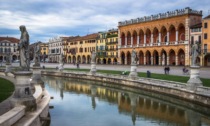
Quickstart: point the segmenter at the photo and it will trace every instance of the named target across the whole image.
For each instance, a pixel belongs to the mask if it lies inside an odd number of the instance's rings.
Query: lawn
[[[187,83],[187,82],[189,79],[189,77],[182,76],[170,75],[160,74],[152,73],[151,76],[151,78],[158,79],[166,80],[170,81],[174,81],[179,82]],[[123,71],[107,70],[97,70],[98,73],[114,74],[118,74],[118,75],[122,74]],[[210,87],[210,79],[201,78],[201,82],[202,81],[204,86],[209,87]],[[67,68],[64,70],[75,71],[82,71],[87,72],[91,70],[89,69],[81,69],[71,68]],[[147,73],[139,72],[138,75],[140,77],[147,77]],[[130,72],[127,72],[127,76],[129,73]]]
[[[10,96],[11,96],[14,90],[14,87],[13,83],[5,79],[1,78],[0,79],[0,102],[1,102],[6,99]]]

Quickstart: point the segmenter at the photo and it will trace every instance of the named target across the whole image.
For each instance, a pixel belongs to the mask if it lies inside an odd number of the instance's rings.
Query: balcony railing
[[[108,55],[105,57],[109,58],[118,57],[118,55]]]
[[[117,44],[118,44],[118,41],[113,41],[115,42],[106,42],[106,45]]]

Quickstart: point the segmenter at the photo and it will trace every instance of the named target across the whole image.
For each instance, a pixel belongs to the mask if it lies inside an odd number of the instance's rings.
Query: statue
[[[20,56],[20,66],[22,69],[23,70],[27,70],[28,72],[30,67],[29,54],[29,35],[27,31],[25,26],[23,25],[22,25],[18,28],[20,28],[21,34],[20,41],[18,47],[19,52]]]
[[[59,64],[65,65],[64,64],[65,58],[63,54],[61,53],[59,57]]]
[[[6,64],[10,64],[11,62],[11,53],[7,53],[6,58]]]
[[[91,63],[95,63],[96,61],[96,54],[94,50],[91,52]]]
[[[192,54],[191,59],[191,66],[197,66],[196,61],[197,58],[200,53],[198,45],[198,42],[195,42],[191,49],[191,56]]]
[[[36,64],[33,64],[37,66],[38,65],[39,67],[40,63],[40,47],[38,43],[37,43],[34,50],[34,63]]]
[[[137,55],[137,51],[136,53],[135,48],[133,48],[131,56],[131,64],[134,64],[132,65],[137,64],[138,59]]]

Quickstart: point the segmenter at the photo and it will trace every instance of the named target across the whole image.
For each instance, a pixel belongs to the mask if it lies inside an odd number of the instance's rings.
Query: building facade
[[[111,29],[109,30],[108,30],[106,38],[106,54],[107,54],[106,56],[107,64],[118,64],[118,29]]]
[[[14,61],[19,59],[19,55],[18,46],[20,40],[16,38],[12,37],[0,37],[0,62],[4,62],[6,61],[6,57],[8,54],[9,52],[11,55],[11,60]]]
[[[169,65],[190,65],[190,59],[189,61],[190,56],[189,52],[190,46],[189,42],[190,32],[189,33],[190,26],[200,23],[202,20],[202,11],[197,11],[187,7],[187,8],[164,13],[160,13],[152,16],[147,16],[140,18],[128,20],[117,23],[119,24],[118,28],[119,40],[118,52],[119,62],[122,64],[131,64],[131,52],[133,47],[138,53],[139,60],[138,63],[140,65],[164,65],[162,66]]]
[[[49,62],[58,62],[59,60],[59,55],[64,53],[63,50],[63,44],[64,42],[62,37],[55,37],[50,39],[49,38],[48,47],[49,45],[49,50],[48,54]]]
[[[99,34],[97,38],[96,49],[96,55],[97,53],[96,58],[97,64],[106,64],[107,63],[106,56],[106,40],[107,32],[99,32]]]
[[[203,25],[202,30],[202,46],[203,54],[202,52],[203,62],[203,66],[210,66],[210,15],[206,17],[202,20],[202,27]]]
[[[98,35],[98,33],[93,33],[95,34],[90,34],[85,36],[77,37],[69,39],[67,42],[68,43],[66,47],[67,47],[67,63],[74,63],[72,64],[79,63],[90,63],[91,61],[91,52],[96,50],[96,43]]]

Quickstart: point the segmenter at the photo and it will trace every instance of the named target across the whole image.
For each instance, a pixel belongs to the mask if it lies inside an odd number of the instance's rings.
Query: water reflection
[[[146,125],[176,125],[193,126],[210,125],[209,113],[209,109],[204,107],[198,106],[184,101],[172,99],[172,98],[165,96],[130,88],[120,87],[116,85],[111,85],[106,83],[83,80],[70,79],[49,77],[43,77],[47,88],[52,95],[57,95],[57,92],[59,92],[60,99],[67,102],[58,101],[58,97],[53,96],[57,98],[51,102],[55,107],[55,109],[51,111],[52,125],[63,124],[61,125],[94,126],[111,126]],[[61,115],[69,115],[61,117],[60,119]],[[90,111],[90,103],[92,107]],[[73,107],[75,104],[75,108]]]

